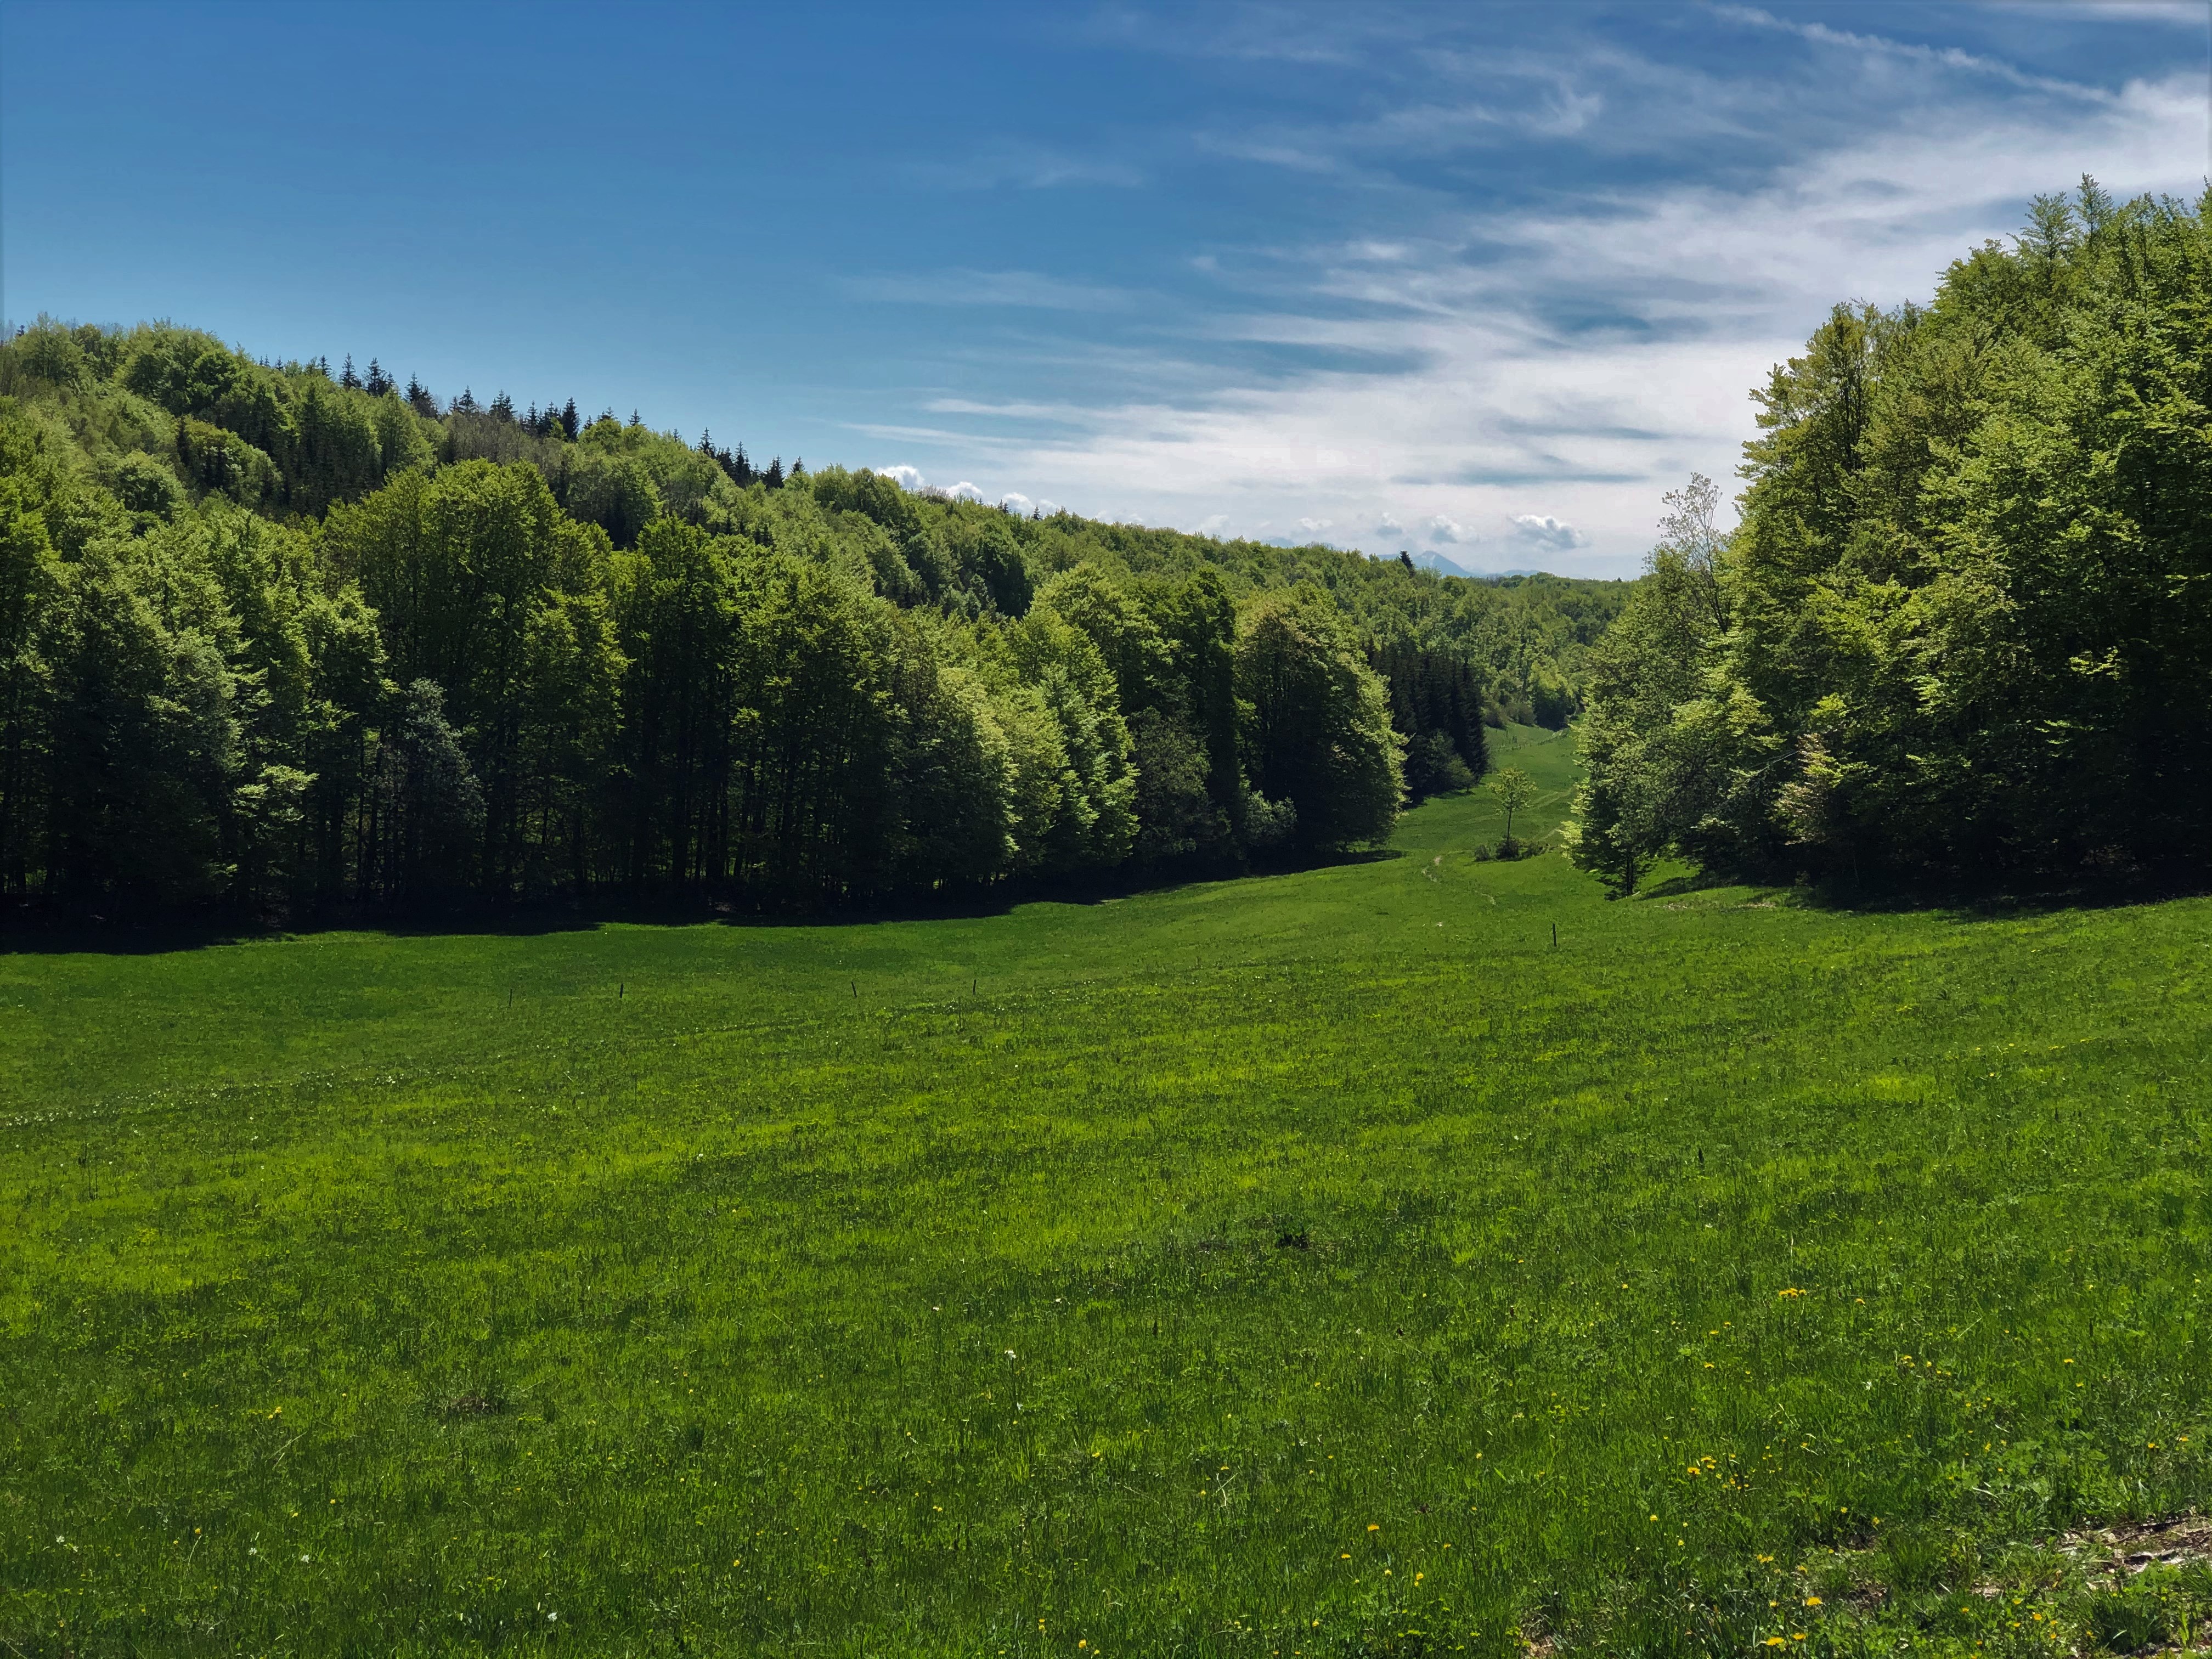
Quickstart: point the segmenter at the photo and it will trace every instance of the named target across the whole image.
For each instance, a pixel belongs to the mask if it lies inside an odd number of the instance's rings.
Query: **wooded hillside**
[[[1565,723],[1577,708],[1581,662],[1626,596],[1626,584],[1460,581],[1334,550],[1230,542],[907,492],[886,477],[770,460],[561,405],[439,398],[381,369],[260,361],[186,328],[68,326],[44,319],[0,349],[0,884],[16,902],[96,908],[218,902],[266,913],[599,892],[708,897],[776,908],[1147,867],[1233,868],[1273,848],[1309,854],[1381,840],[1407,797],[1463,785],[1484,768],[1484,719]]]
[[[1577,857],[1627,890],[1653,858],[1674,851],[1711,866],[1787,874],[2203,868],[2212,852],[2212,200],[2116,203],[2087,180],[2075,199],[2043,198],[2014,246],[1982,246],[1952,264],[1930,305],[1886,310],[1842,305],[1758,394],[1763,435],[1747,447],[1742,524],[1725,537],[1713,527],[1717,493],[1702,482],[1680,495],[1647,579],[1590,663],[1591,708],[1580,732],[1590,779],[1577,809]]]

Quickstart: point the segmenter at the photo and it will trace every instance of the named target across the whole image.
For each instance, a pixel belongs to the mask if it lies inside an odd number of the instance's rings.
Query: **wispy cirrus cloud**
[[[1041,190],[1079,186],[1133,189],[1146,183],[1146,173],[1133,162],[1098,155],[1087,155],[1046,145],[1002,141],[956,161],[916,160],[902,164],[902,175],[921,187],[957,191],[1002,189]]]
[[[858,276],[842,279],[845,290],[857,298],[916,305],[1000,307],[1046,310],[1107,312],[1128,310],[1140,296],[1128,289],[1019,270],[986,270],[957,269],[945,271]]]
[[[1114,325],[1080,340],[1030,334],[1018,342],[1049,398],[935,398],[933,414],[975,417],[959,451],[977,471],[1115,516],[1252,535],[1347,535],[1372,551],[1395,550],[1407,524],[1466,562],[1631,572],[1648,542],[1661,494],[1693,470],[1726,478],[1751,428],[1747,390],[1838,301],[1924,298],[1951,259],[2022,222],[2029,198],[2091,172],[2118,192],[2191,190],[2200,181],[2208,137],[2203,67],[2098,80],[2016,67],[1989,47],[1926,44],[1760,9],[1705,13],[1703,27],[1766,42],[1760,74],[1735,74],[1614,41],[1564,53],[1527,46],[1489,58],[1427,39],[1416,67],[1370,61],[1376,35],[1353,27],[1324,54],[1314,33],[1292,61],[1331,64],[1358,90],[1341,119],[1192,135],[1199,154],[1341,188],[1333,235],[1218,240],[1189,252],[1180,291],[1096,314]],[[1516,153],[1563,181],[1503,194],[1480,186],[1480,171]],[[1215,35],[1206,50],[1266,56],[1262,44]]]

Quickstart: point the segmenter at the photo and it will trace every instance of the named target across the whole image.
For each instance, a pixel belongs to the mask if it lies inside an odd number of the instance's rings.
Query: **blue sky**
[[[441,392],[563,398],[769,454],[911,470],[902,476],[1131,521],[1448,556],[1469,569],[1635,570],[1665,491],[1695,468],[1727,480],[1751,423],[1747,390],[1838,300],[1923,297],[1957,252],[2020,226],[2030,197],[2094,173],[2114,191],[2197,193],[2212,163],[2207,4],[1023,6],[99,5],[0,4],[0,303],[9,319],[194,322],[262,355],[376,357]]]

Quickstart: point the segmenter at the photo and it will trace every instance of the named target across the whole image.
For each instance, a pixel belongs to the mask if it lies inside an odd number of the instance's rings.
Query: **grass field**
[[[1735,889],[1611,902],[1556,857],[1478,862],[1498,814],[1480,793],[1411,813],[1388,860],[994,915],[814,927],[602,927],[531,935],[337,933],[168,951],[17,951],[0,965],[0,1641],[12,1655],[820,1653],[1098,1656],[1604,1650],[2051,1652],[2171,1633],[2201,1605],[2189,1571],[2108,1593],[2040,1540],[2075,1522],[2186,1510],[2208,1493],[2205,1146],[2212,903],[1981,914],[1840,910]],[[1552,790],[1535,827],[1556,823],[1569,771],[1566,740],[1525,731],[1498,745]]]

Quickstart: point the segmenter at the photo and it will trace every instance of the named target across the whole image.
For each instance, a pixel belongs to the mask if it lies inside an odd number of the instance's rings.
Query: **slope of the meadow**
[[[1380,860],[986,916],[800,927],[604,927],[525,935],[338,933],[162,952],[20,948],[0,965],[0,1637],[13,1654],[869,1653],[1110,1656],[1516,1650],[1547,1631],[1570,1644],[1655,1651],[1916,1644],[2042,1651],[2094,1638],[2078,1605],[2001,1571],[2001,1546],[2081,1522],[2187,1509],[2206,1492],[2203,1056],[2212,1008],[2212,903],[1979,915],[1824,909],[1782,894],[1687,890],[1614,903],[1555,855],[1491,863],[1497,809],[1480,793],[1421,807]],[[1529,767],[1564,805],[1568,740],[1518,729],[1497,757]],[[1890,1594],[1836,1595],[1843,1560],[1875,1562]]]

